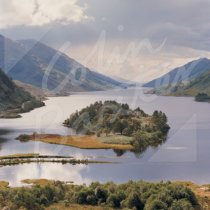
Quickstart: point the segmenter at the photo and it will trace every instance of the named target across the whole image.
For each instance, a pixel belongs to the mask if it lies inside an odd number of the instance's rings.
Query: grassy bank
[[[33,163],[53,163],[70,164],[74,165],[79,164],[100,164],[117,163],[115,162],[101,161],[86,159],[76,159],[71,156],[51,156],[47,155],[31,154],[16,154],[14,155],[4,156],[0,156],[0,166],[16,165],[20,164]]]
[[[45,208],[45,210],[113,210],[113,208],[107,207],[94,206],[86,205],[82,205],[74,204],[67,206],[65,204],[61,203],[57,204],[55,204],[50,206],[50,207]]]
[[[46,143],[57,144],[75,147],[82,149],[108,149],[127,150],[132,150],[133,148],[134,147],[130,144],[122,144],[121,141],[118,145],[118,142],[115,141],[115,143],[109,143],[111,142],[110,139],[108,143],[105,142],[107,141],[101,141],[100,138],[97,137],[92,135],[76,136],[65,136],[46,134],[36,134],[34,135],[22,135],[17,138],[18,140],[23,141],[33,140],[34,141],[40,141]]]
[[[8,182],[4,181],[0,181],[0,190],[3,189],[8,188],[9,184]]]

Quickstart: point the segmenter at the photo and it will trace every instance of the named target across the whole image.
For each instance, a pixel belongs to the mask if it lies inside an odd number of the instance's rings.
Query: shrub
[[[163,202],[159,200],[154,200],[146,203],[145,210],[168,210],[168,209],[167,205]]]

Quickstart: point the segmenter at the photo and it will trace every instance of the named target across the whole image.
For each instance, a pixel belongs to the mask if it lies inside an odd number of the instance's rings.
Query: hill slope
[[[55,94],[51,93],[51,92],[41,88],[25,83],[21,82],[17,80],[12,81],[17,85],[15,86],[17,86],[25,90],[27,90],[27,92],[28,92],[37,99],[40,100],[46,100],[47,97],[52,97],[56,96]]]
[[[185,83],[183,83],[181,82],[174,86],[173,85],[169,86],[166,88],[162,88],[155,90],[155,93],[163,95],[167,95],[182,96],[195,96],[199,93],[205,93],[209,95],[210,95],[210,70],[206,72],[195,78]]]
[[[8,78],[4,72],[0,69],[0,118],[5,117],[18,117],[18,113],[26,112],[38,107],[43,106],[43,102],[37,100],[28,93],[21,88],[17,87],[12,80]]]
[[[57,93],[62,92],[81,91],[104,90],[123,86],[122,83],[101,74],[95,72],[85,67],[66,55],[42,43],[32,40],[13,41],[13,40],[0,36],[0,48],[3,49],[0,53],[0,68],[3,68],[7,74],[13,78],[13,79],[39,87],[43,88],[48,88],[49,90],[53,90]]]
[[[210,70],[210,60],[206,58],[201,58],[201,59],[190,62],[183,66],[176,68],[168,73],[160,77],[145,84],[144,83],[144,87],[152,87],[158,89],[160,88],[179,84],[181,82],[186,82],[191,80]]]

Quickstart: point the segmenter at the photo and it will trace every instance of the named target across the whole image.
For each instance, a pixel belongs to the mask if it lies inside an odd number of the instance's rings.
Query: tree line
[[[41,210],[52,204],[59,203],[69,206],[72,204],[88,205],[97,206],[110,207],[114,209],[125,209],[148,210],[190,210],[199,209],[199,205],[195,194],[188,188],[180,184],[168,182],[152,183],[141,181],[136,182],[132,181],[122,184],[117,184],[110,182],[103,184],[96,182],[93,183],[88,186],[84,185],[67,185],[55,180],[53,183],[43,186],[36,185],[31,187],[10,188],[0,189],[0,208],[14,210],[18,209],[37,210]]]

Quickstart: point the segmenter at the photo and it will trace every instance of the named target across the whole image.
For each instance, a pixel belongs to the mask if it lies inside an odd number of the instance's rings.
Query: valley
[[[210,1],[177,0],[173,1],[163,0],[159,1],[97,0],[86,1],[76,0],[6,0],[0,0],[0,210],[210,210],[210,116],[210,38]]]

